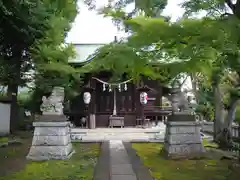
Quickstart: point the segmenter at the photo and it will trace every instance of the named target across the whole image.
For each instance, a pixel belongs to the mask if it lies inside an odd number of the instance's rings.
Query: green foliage
[[[43,89],[46,87],[56,85],[51,83],[51,78],[58,77],[57,83],[59,84],[60,79],[65,85],[69,79],[64,78],[61,80],[64,75],[62,73],[69,75],[74,71],[67,63],[68,58],[73,56],[73,51],[71,46],[62,46],[65,38],[77,13],[77,0],[60,0],[56,1],[50,0],[41,0],[37,1],[33,0],[24,0],[20,1],[0,1],[0,12],[1,22],[0,31],[1,35],[0,42],[0,64],[3,70],[0,75],[0,84],[3,85],[8,86],[8,95],[12,98],[11,111],[14,115],[18,111],[16,95],[18,94],[18,86],[25,86],[27,82],[37,79],[39,83],[39,76],[48,77],[48,83],[40,87],[41,83],[35,85],[38,87]],[[19,116],[11,116],[11,129],[17,118]],[[31,77],[28,75],[30,71],[34,72]],[[59,78],[58,74],[62,74]]]
[[[234,17],[230,17],[226,20],[218,19],[218,20],[210,18],[194,19],[183,19],[175,23],[171,23],[164,21],[164,19],[139,17],[125,22],[131,27],[133,34],[129,39],[129,43],[135,47],[155,47],[151,53],[147,52],[152,61],[159,62],[159,58],[164,58],[165,62],[169,59],[174,59],[176,63],[170,63],[172,71],[180,73],[183,72],[200,72],[205,78],[199,83],[201,92],[198,96],[200,103],[196,111],[203,111],[201,112],[211,120],[215,111],[213,107],[214,94],[201,89],[201,85],[207,80],[211,81],[211,86],[207,87],[211,90],[212,86],[220,85],[223,90],[224,95],[223,98],[226,106],[228,106],[229,93],[233,99],[233,97],[238,98],[239,91],[238,88],[240,82],[236,75],[234,78],[235,82],[227,83],[225,79],[226,74],[235,73],[239,73],[239,43],[240,37],[238,32],[240,31],[239,26],[236,26],[240,21]],[[204,97],[206,95],[211,98]]]
[[[113,70],[115,74],[121,76],[126,70],[131,77],[137,78],[142,73],[163,80],[168,81],[182,73],[200,73],[203,77],[198,83],[199,89],[197,94],[198,102],[198,106],[197,111],[202,113],[210,119],[214,117],[215,110],[214,107],[214,93],[212,87],[216,87],[220,86],[221,91],[223,91],[223,100],[225,107],[228,107],[229,100],[233,98],[239,98],[239,78],[240,60],[239,47],[240,38],[239,34],[240,30],[240,0],[235,3],[230,1],[218,0],[206,0],[202,1],[190,0],[186,0],[182,5],[186,12],[184,17],[175,23],[170,23],[166,17],[156,18],[156,7],[162,10],[166,5],[166,1],[136,1],[136,7],[134,11],[130,13],[126,13],[123,8],[133,1],[118,1],[113,3],[102,9],[102,13],[111,17],[118,24],[124,25],[125,29],[131,32],[131,34],[124,43],[122,42],[116,46],[111,45],[99,50],[95,56],[96,62],[88,66],[93,66],[97,69],[104,69]],[[195,15],[203,10],[207,12],[207,16],[200,18],[189,18],[190,15]],[[231,81],[226,78],[230,73],[235,73]],[[134,19],[132,15],[141,12],[143,16],[138,16]],[[231,10],[226,13],[227,8]],[[146,70],[144,66],[148,66]],[[128,72],[128,68],[132,70]],[[155,65],[154,69],[152,64]]]
[[[196,29],[200,32],[202,25],[206,22],[198,21],[192,21],[193,23],[186,21],[172,25],[161,18],[149,18],[139,17],[124,22],[131,28],[132,33],[127,42],[112,43],[98,50],[93,57],[93,61],[84,67],[85,72],[91,71],[110,70],[114,72],[113,74],[120,77],[126,72],[131,78],[138,79],[140,74],[142,74],[165,82],[183,72],[207,71],[207,66],[211,65],[212,60],[215,56],[215,51],[206,49],[197,50],[200,48],[195,46],[196,52],[191,51],[192,46],[195,45],[197,40],[201,41],[204,39],[197,34]],[[189,26],[193,28],[191,36],[189,30]],[[207,31],[204,38],[208,39]],[[187,45],[183,43],[187,41]],[[190,43],[188,47],[188,42]]]
[[[190,15],[205,11],[206,13],[207,11],[207,15],[213,17],[222,17],[234,15],[239,18],[240,18],[240,4],[239,0],[235,1],[229,0],[206,0],[202,1],[198,0],[186,0],[182,5],[182,7],[186,10],[185,15],[189,16]]]
[[[214,107],[208,104],[207,105],[199,104],[198,106],[197,104],[196,111],[196,112],[202,114],[205,118],[207,120],[213,121],[214,119]]]
[[[239,124],[240,124],[240,105],[238,105],[236,111],[235,117],[235,121]]]
[[[133,78],[138,81],[140,74],[147,75],[151,77],[154,77],[158,75],[151,70],[151,67],[147,66],[146,67],[147,61],[147,59],[143,57],[138,55],[136,51],[125,43],[113,43],[100,48],[94,55],[94,57],[92,61],[88,64],[83,67],[84,72],[98,72],[102,70],[112,72],[113,76],[113,80],[115,80],[121,78],[125,73],[130,77],[128,78]]]
[[[186,0],[182,5],[182,7],[186,10],[185,14],[188,15],[189,15],[204,11],[207,11],[209,16],[219,16],[227,10],[227,5],[225,4],[225,0],[210,0],[200,1]]]
[[[25,0],[12,3],[2,1],[0,5],[0,11],[1,17],[4,17],[1,23],[1,30],[2,36],[0,44],[1,59],[0,59],[3,66],[4,74],[1,81],[2,84],[9,85],[10,81],[15,81],[13,85],[24,85],[26,77],[24,74],[32,69],[39,73],[43,69],[46,71],[54,71],[72,73],[73,69],[67,65],[67,59],[73,55],[72,46],[63,47],[64,39],[77,13],[77,1],[75,0],[54,1],[50,0],[42,0],[38,2],[30,0]]]
[[[44,37],[35,41],[35,44],[31,48],[31,54],[36,64],[36,73],[35,78],[36,88],[43,89],[45,93],[50,92],[53,86],[58,86],[67,87],[71,78],[76,78],[76,70],[68,64],[68,60],[75,57],[75,53],[74,48],[71,44],[64,44],[66,34],[70,28],[73,21],[77,13],[77,9],[76,0],[69,0],[67,1],[63,1],[63,3],[55,2],[51,3],[53,7],[57,7],[56,11],[50,20],[51,26],[49,30],[45,32]]]
[[[19,74],[20,74],[21,64],[26,61],[31,62],[30,57],[28,51],[30,47],[35,41],[35,39],[42,38],[43,34],[48,28],[48,20],[51,15],[44,7],[44,2],[38,4],[31,0],[26,0],[24,1],[17,1],[13,2],[1,1],[0,6],[0,15],[2,18],[0,31],[2,35],[0,40],[1,64],[4,68],[4,76],[1,77],[1,83],[5,85],[12,84],[21,84]],[[30,66],[25,63],[26,67],[21,67],[26,70],[29,70]]]
[[[21,131],[25,131],[34,130],[34,128],[32,124],[33,124],[34,120],[29,118],[30,119],[24,119],[20,121],[17,125],[17,129]]]
[[[18,105],[23,108],[26,108],[27,110],[27,105],[29,100],[31,96],[31,92],[27,91],[22,91],[24,92],[20,92],[18,95]]]
[[[105,7],[98,9],[99,13],[111,18],[112,19],[114,24],[120,29],[124,29],[125,31],[129,31],[129,30],[128,26],[122,26],[125,20],[131,19],[132,18],[137,15],[142,14],[148,17],[162,17],[161,14],[162,12],[165,8],[167,4],[167,0],[120,0],[116,1],[108,1],[108,3]],[[96,4],[96,0],[84,0],[85,4],[90,8],[88,9],[97,9]],[[130,5],[134,5],[135,9],[134,7],[130,12],[126,12],[126,8]],[[169,20],[169,17],[163,17],[167,20]]]

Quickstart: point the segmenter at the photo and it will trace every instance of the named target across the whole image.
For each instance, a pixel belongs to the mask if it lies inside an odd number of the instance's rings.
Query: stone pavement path
[[[101,152],[97,165],[95,169],[94,180],[152,180],[152,178],[147,168],[143,166],[140,159],[139,158],[129,142],[123,142],[120,140],[110,140],[112,141],[104,142],[101,147]]]
[[[131,164],[126,150],[121,140],[111,140],[110,143],[110,179],[113,180],[137,180],[136,174],[134,172]]]

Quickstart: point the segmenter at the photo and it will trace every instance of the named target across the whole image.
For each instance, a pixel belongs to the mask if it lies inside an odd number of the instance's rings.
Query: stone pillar
[[[90,114],[90,118],[89,116],[90,120],[90,126],[89,124],[90,129],[95,129],[96,127],[96,125],[95,114]]]
[[[32,145],[30,149],[28,156],[27,154],[27,159],[36,161],[56,159],[67,159],[71,157],[74,152],[71,142],[70,133],[70,123],[66,117],[63,113],[63,108],[62,104],[64,95],[64,89],[60,87],[55,87],[50,97],[43,97],[43,103],[41,107],[43,113],[33,125],[35,127],[34,132],[34,136],[32,141]]]
[[[201,157],[205,151],[205,150],[202,144],[200,129],[200,124],[195,121],[195,116],[190,114],[179,113],[175,113],[169,116],[168,115],[168,120],[166,125],[166,129],[164,143],[164,150],[167,155],[168,158],[177,159],[184,158],[188,158]]]

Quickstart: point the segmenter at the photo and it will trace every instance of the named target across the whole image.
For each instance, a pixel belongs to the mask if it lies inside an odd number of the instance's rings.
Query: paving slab
[[[94,176],[93,180],[153,180],[148,169],[142,164],[140,159],[136,154],[135,150],[132,148],[130,143],[128,142],[124,142],[124,143],[120,140],[112,140],[107,142],[103,142],[101,146],[101,152],[95,169]]]
[[[137,180],[136,175],[133,170],[132,167],[132,166],[128,157],[127,151],[126,151],[122,141],[120,140],[111,140],[109,145],[110,149],[110,164],[111,168],[110,173],[110,180]]]
[[[111,168],[111,174],[114,175],[135,175],[134,171],[133,173],[132,165],[130,164],[119,164],[115,165],[112,165]]]
[[[137,180],[136,176],[134,175],[112,175],[111,178],[111,180]]]

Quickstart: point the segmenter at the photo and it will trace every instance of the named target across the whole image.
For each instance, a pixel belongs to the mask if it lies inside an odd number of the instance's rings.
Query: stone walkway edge
[[[107,141],[102,143],[101,146],[101,150],[96,167],[95,168],[94,176],[93,180],[153,180],[148,169],[144,166],[136,152],[132,147],[130,142],[124,142],[120,140],[110,140],[112,141]]]
[[[135,149],[133,149],[131,143],[127,142],[123,142],[125,148],[127,152],[131,163],[134,171],[136,175],[137,179],[138,180],[154,180],[151,175],[148,169],[144,165],[140,158],[137,154]]]
[[[109,141],[106,141],[101,144],[100,156],[99,157],[95,168],[93,180],[110,180],[110,158],[109,153],[110,155],[109,148]]]

